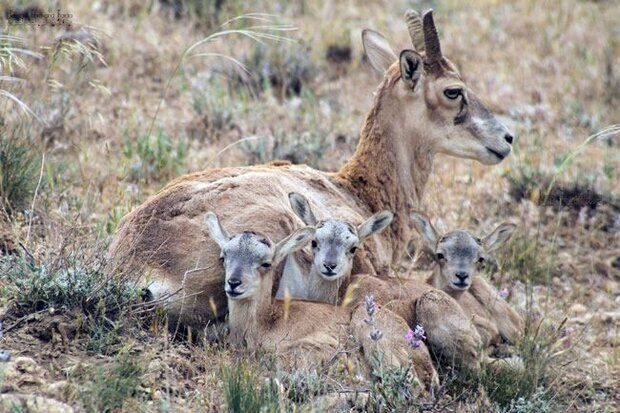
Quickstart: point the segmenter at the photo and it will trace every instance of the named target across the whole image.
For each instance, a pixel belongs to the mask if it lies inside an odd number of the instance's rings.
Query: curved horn
[[[427,63],[431,65],[440,61],[442,57],[442,54],[438,34],[433,19],[432,10],[429,10],[424,14],[423,19],[423,27],[425,47],[426,55],[426,59]]]
[[[422,18],[418,12],[412,9],[408,9],[405,13],[405,18],[408,30],[413,46],[416,51],[420,52],[424,51],[424,38]]]

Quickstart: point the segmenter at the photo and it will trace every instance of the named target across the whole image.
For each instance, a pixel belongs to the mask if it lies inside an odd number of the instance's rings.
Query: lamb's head
[[[482,238],[477,237],[465,230],[456,230],[440,236],[426,216],[417,212],[410,215],[416,229],[421,235],[425,248],[431,253],[439,267],[439,272],[435,274],[433,281],[436,287],[450,294],[462,292],[469,288],[474,277],[484,264],[488,253],[498,248],[510,238],[517,226],[511,223],[502,223],[488,235]]]
[[[213,212],[208,212],[204,220],[205,226],[211,238],[217,243],[221,250],[220,258],[225,270],[225,290],[229,299],[238,300],[254,297],[261,290],[261,286],[267,277],[273,277],[273,269],[289,254],[302,248],[311,240],[315,232],[314,228],[307,227],[299,229],[277,243],[272,242],[267,236],[250,231],[245,231],[232,236],[222,227],[218,218]]]
[[[390,99],[384,106],[391,109],[394,113],[385,114],[400,131],[403,136],[404,145],[410,144],[409,136],[424,136],[431,151],[442,153],[461,158],[470,158],[489,165],[500,163],[511,151],[513,136],[509,129],[493,115],[465,82],[455,65],[442,54],[441,46],[431,11],[426,12],[423,17],[414,10],[408,10],[405,16],[414,49],[405,49],[397,56],[385,38],[377,32],[367,29],[362,33],[364,49],[372,66],[381,73],[385,73],[384,86],[380,92],[384,99]]]
[[[290,203],[293,210],[305,224],[316,227],[316,232],[312,241],[313,257],[312,272],[317,273],[325,280],[336,281],[350,274],[353,263],[353,258],[359,246],[370,236],[380,232],[390,224],[393,218],[393,213],[388,211],[376,213],[363,223],[357,226],[342,220],[333,218],[317,221],[308,201],[303,195],[294,192],[289,194]]]

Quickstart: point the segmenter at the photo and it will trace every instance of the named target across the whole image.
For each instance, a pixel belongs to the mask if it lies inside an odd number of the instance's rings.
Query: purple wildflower
[[[498,293],[498,297],[503,300],[504,300],[509,296],[509,292],[508,288],[504,287]]]
[[[374,321],[376,313],[378,309],[378,306],[374,300],[374,296],[372,295],[367,295],[365,298],[365,302],[366,312],[368,316],[368,318],[364,320],[367,324],[372,325],[374,324]]]
[[[406,341],[412,348],[417,349],[423,344],[423,340],[426,340],[425,332],[423,327],[417,324],[414,330],[409,329],[405,337]]]

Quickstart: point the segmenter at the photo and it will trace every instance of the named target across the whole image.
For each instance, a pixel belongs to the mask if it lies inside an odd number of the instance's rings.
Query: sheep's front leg
[[[377,309],[372,326],[367,322],[369,318],[363,303],[353,311],[351,323],[351,332],[361,345],[365,356],[369,363],[373,362],[372,358],[375,353],[381,362],[390,367],[403,367],[412,363],[416,375],[420,381],[428,389],[437,387],[439,383],[437,374],[428,350],[425,345],[412,350],[407,343],[405,337],[410,327],[402,317],[385,308]],[[371,335],[374,329],[381,331],[381,338],[375,340]]]
[[[452,362],[464,367],[476,370],[480,368],[482,340],[477,330],[458,304],[452,297],[440,290],[431,290],[423,294],[416,302],[416,315],[417,321],[425,330],[428,344],[432,351],[445,361]]]

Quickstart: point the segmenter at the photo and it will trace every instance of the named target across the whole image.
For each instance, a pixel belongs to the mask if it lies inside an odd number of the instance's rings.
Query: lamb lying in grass
[[[394,215],[389,211],[383,211],[375,214],[359,225],[354,225],[347,221],[331,217],[321,220],[317,219],[306,197],[294,192],[289,194],[291,208],[304,224],[315,227],[316,231],[312,243],[312,253],[310,257],[294,255],[290,255],[287,259],[276,297],[283,298],[287,292],[293,298],[337,304],[340,292],[346,290],[353,267],[353,259],[359,247],[368,238],[383,231],[392,221]]]
[[[524,327],[523,319],[500,295],[498,291],[491,284],[478,274],[485,262],[488,253],[493,251],[509,240],[517,226],[510,223],[503,223],[484,238],[479,238],[467,231],[462,230],[452,231],[440,236],[427,217],[419,213],[414,213],[411,217],[415,228],[420,233],[426,249],[431,252],[436,264],[432,274],[427,280],[430,285],[445,292],[455,299],[472,320],[482,338],[485,347],[494,347],[502,342],[513,343],[522,335]]]

